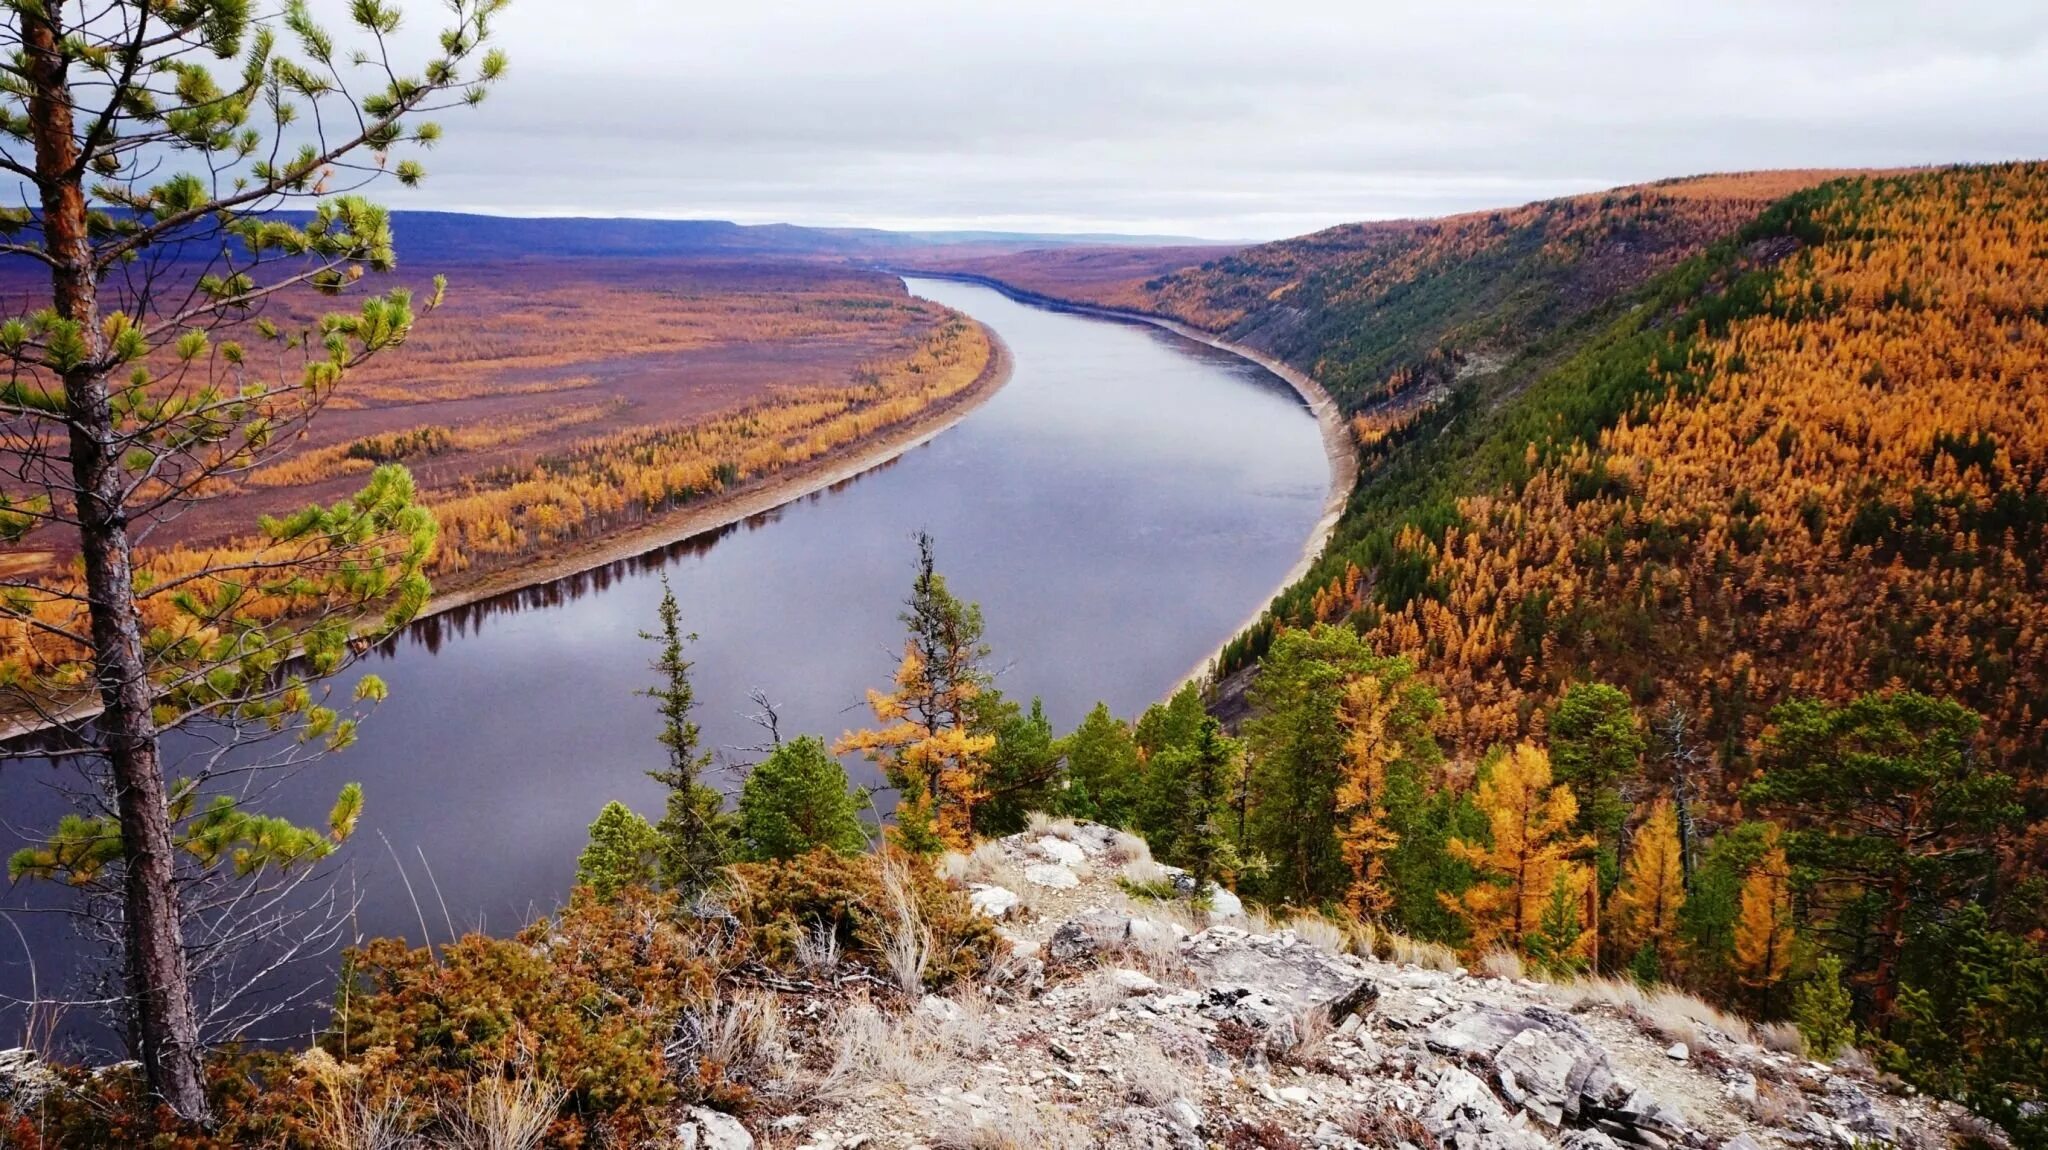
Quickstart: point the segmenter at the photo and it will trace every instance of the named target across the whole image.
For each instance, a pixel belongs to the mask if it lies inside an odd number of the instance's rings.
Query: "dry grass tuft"
[[[1560,993],[1574,1006],[1596,1003],[1617,1007],[1633,1016],[1643,1028],[1667,1041],[1697,1046],[1710,1031],[1743,1041],[1757,1041],[1754,1029],[1748,1021],[1716,1007],[1692,995],[1664,986],[1644,987],[1629,979],[1602,977],[1584,977],[1559,985]]]
[[[1804,1036],[1792,1022],[1780,1022],[1752,1023],[1752,1033],[1758,1044],[1771,1051],[1807,1057],[1807,1046]]]
[[[1108,852],[1108,857],[1111,862],[1127,866],[1132,863],[1151,863],[1153,859],[1148,843],[1142,837],[1127,831],[1118,830],[1114,832]]]
[[[1299,914],[1285,924],[1301,941],[1329,954],[1343,954],[1349,950],[1352,935],[1344,927],[1324,916],[1312,914]]]
[[[1522,958],[1517,952],[1497,946],[1480,957],[1476,965],[1478,972],[1486,977],[1513,980],[1520,980],[1526,978],[1526,970]]]
[[[1119,1060],[1126,1092],[1130,1100],[1146,1106],[1163,1107],[1178,1099],[1190,1097],[1192,1088],[1188,1077],[1181,1067],[1158,1046],[1150,1042],[1140,1042],[1126,1051]]]
[[[828,977],[837,971],[841,960],[841,950],[836,932],[827,926],[820,925],[804,932],[796,939],[793,950],[793,957],[799,969],[812,977]]]
[[[514,1080],[492,1077],[470,1085],[461,1107],[447,1114],[451,1150],[535,1150],[558,1112],[567,1092],[527,1077]]]
[[[949,1001],[953,1009],[922,1009],[893,1017],[866,1003],[856,1003],[838,1010],[823,1030],[832,1058],[822,1075],[810,1085],[809,1097],[824,1103],[851,1102],[892,1086],[913,1092],[962,1079],[969,1061],[984,1059],[992,1048],[983,1006],[969,995]]]
[[[1036,835],[1048,835],[1068,841],[1077,841],[1079,837],[1079,827],[1074,819],[1062,817],[1055,817],[1042,812],[1032,812],[1027,815],[1027,827],[1030,833]]]
[[[1451,948],[1435,943],[1417,939],[1392,931],[1381,929],[1375,943],[1377,956],[1389,962],[1410,965],[1437,971],[1450,972],[1460,968],[1459,956]]]
[[[898,986],[906,995],[921,993],[934,946],[933,932],[923,919],[916,897],[913,877],[908,871],[909,864],[891,852],[883,856],[880,863],[881,884],[885,902],[882,948],[885,965]]]

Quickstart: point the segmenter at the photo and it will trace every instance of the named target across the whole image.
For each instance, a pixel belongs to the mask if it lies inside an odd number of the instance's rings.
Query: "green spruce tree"
[[[1818,960],[1814,972],[1793,994],[1793,1019],[1806,1043],[1809,1055],[1823,1061],[1830,1060],[1855,1040],[1855,1030],[1852,1020],[1852,1000],[1842,982],[1843,964],[1839,957],[1825,956]]]
[[[1647,743],[1627,693],[1605,683],[1582,683],[1570,687],[1549,714],[1550,751],[1555,778],[1572,789],[1580,811],[1575,829],[1595,840],[1597,868],[1603,892],[1612,890],[1619,876],[1619,849],[1629,810],[1621,792],[1622,785],[1637,775]]]
[[[1140,780],[1138,747],[1129,726],[1112,714],[1106,704],[1098,703],[1060,746],[1067,768],[1060,808],[1067,815],[1127,829],[1133,823]]]
[[[578,859],[576,883],[590,887],[600,900],[610,902],[629,886],[650,886],[655,882],[663,846],[660,835],[644,818],[620,802],[612,801],[607,803],[590,827],[587,845]]]
[[[643,632],[641,637],[658,644],[660,653],[651,665],[660,677],[656,685],[641,692],[656,701],[663,725],[658,738],[666,752],[667,765],[647,773],[668,788],[663,817],[656,826],[661,841],[660,878],[665,887],[690,895],[709,887],[730,857],[730,833],[722,795],[701,778],[712,757],[700,749],[700,731],[692,716],[695,694],[690,680],[691,662],[684,656],[685,644],[696,638],[681,631],[679,606],[665,575],[657,632]]]
[[[781,744],[748,774],[737,803],[737,853],[747,861],[790,859],[824,847],[848,856],[866,850],[869,837],[857,813],[866,793],[851,790],[844,769],[827,751],[822,739],[806,736]]]

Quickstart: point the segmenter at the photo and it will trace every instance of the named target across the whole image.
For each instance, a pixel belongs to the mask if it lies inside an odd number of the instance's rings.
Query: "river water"
[[[1023,702],[1040,696],[1056,729],[1070,729],[1098,699],[1129,717],[1168,691],[1264,602],[1293,564],[1320,514],[1329,478],[1318,427],[1285,383],[1241,359],[1155,329],[1033,308],[980,285],[910,278],[909,290],[979,318],[1005,340],[1015,361],[1011,381],[959,424],[885,466],[745,522],[587,574],[473,605],[418,623],[360,666],[385,678],[392,694],[364,724],[358,744],[289,781],[279,802],[286,813],[316,819],[342,782],[361,781],[367,796],[361,828],[344,853],[362,899],[358,930],[420,938],[420,917],[396,866],[402,861],[437,942],[453,926],[510,933],[564,896],[589,822],[610,798],[658,815],[661,789],[643,774],[662,761],[653,702],[634,693],[652,682],[646,641],[666,574],[682,605],[705,744],[740,763],[762,739],[750,693],[758,688],[777,704],[783,733],[834,736],[867,720],[863,691],[886,686],[901,653],[900,605],[912,581],[915,531],[934,535],[939,566],[956,594],[982,604],[1000,689]],[[21,831],[55,822],[50,767],[30,761],[0,767],[0,837],[11,852]],[[76,949],[57,915],[11,913],[36,955],[45,996],[77,975]],[[13,930],[0,926],[0,995],[25,996],[29,972]],[[7,908],[50,904],[57,892],[22,886],[5,894]],[[21,1011],[0,1005],[0,1048],[16,1040]],[[848,770],[865,782],[872,770],[856,760]]]

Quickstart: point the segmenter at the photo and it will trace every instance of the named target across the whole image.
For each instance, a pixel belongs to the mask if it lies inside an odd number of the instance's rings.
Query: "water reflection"
[[[590,595],[605,593],[620,579],[665,570],[683,561],[707,555],[723,540],[737,533],[760,530],[778,523],[790,508],[819,502],[896,467],[908,452],[881,462],[859,474],[839,480],[784,504],[703,532],[543,584],[516,589],[463,604],[419,620],[381,642],[374,653],[383,658],[398,657],[406,648],[419,647],[429,655],[438,654],[445,642],[465,636],[489,620],[526,611],[559,608]]]
[[[364,899],[355,924],[364,935],[422,935],[407,880],[432,911],[444,900],[457,928],[515,929],[566,892],[589,822],[610,798],[657,813],[662,793],[644,772],[661,763],[657,716],[643,697],[652,652],[638,634],[653,623],[663,575],[682,601],[705,743],[738,762],[759,739],[750,692],[762,689],[780,706],[783,732],[834,736],[865,721],[863,691],[886,684],[900,653],[899,605],[911,579],[913,532],[931,531],[951,587],[983,605],[1002,690],[1023,700],[1040,695],[1054,724],[1071,728],[1097,699],[1128,716],[1158,697],[1262,601],[1288,569],[1320,512],[1327,476],[1317,426],[1286,385],[1237,358],[1154,330],[1029,308],[976,285],[914,280],[912,290],[981,318],[1003,336],[1015,359],[1010,383],[956,426],[885,467],[734,525],[543,586],[504,594],[422,621],[388,642],[368,664],[392,689],[352,748],[281,786],[274,808],[298,820],[319,820],[342,783],[360,780],[367,796],[360,831],[344,855]],[[53,824],[62,806],[46,786],[52,769],[17,763],[0,774],[4,834]],[[56,916],[18,917],[38,956],[45,988],[79,963]],[[29,977],[10,932],[0,926],[0,993],[24,994]],[[22,885],[0,905],[48,904],[62,892]],[[20,1019],[0,1011],[0,1043]]]

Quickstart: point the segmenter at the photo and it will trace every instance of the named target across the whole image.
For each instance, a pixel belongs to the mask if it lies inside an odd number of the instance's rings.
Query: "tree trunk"
[[[1895,1010],[1899,957],[1903,949],[1906,915],[1910,900],[1910,893],[1905,874],[1902,870],[1895,873],[1889,885],[1885,910],[1881,922],[1878,941],[1878,953],[1872,988],[1872,1029],[1880,1035],[1887,1035]]]
[[[78,325],[87,363],[64,374],[66,414],[96,677],[103,710],[96,734],[108,758],[118,809],[124,859],[125,988],[132,1013],[131,1040],[154,1092],[185,1120],[203,1121],[208,1117],[196,1013],[191,996],[174,875],[175,854],[132,577],[132,561],[118,443],[105,372],[98,365],[104,350],[71,95],[58,31],[48,18],[25,8],[20,15],[31,90],[29,105],[47,250],[53,261],[53,304],[59,316]]]

